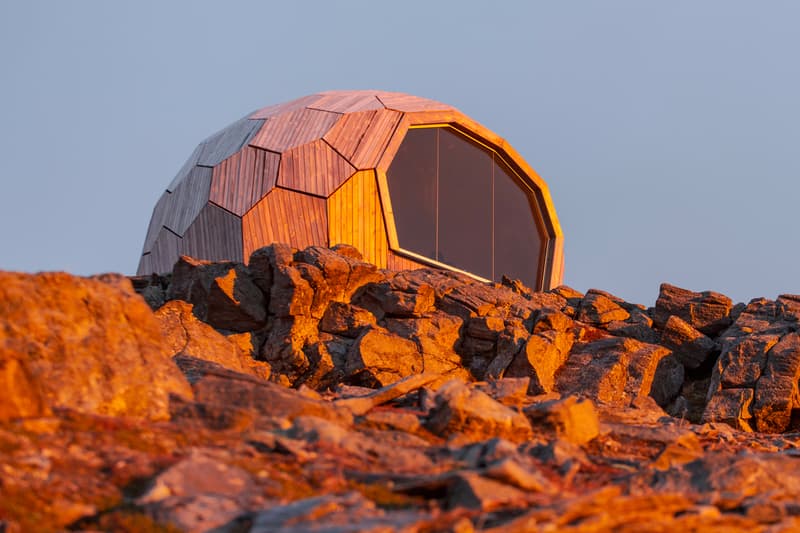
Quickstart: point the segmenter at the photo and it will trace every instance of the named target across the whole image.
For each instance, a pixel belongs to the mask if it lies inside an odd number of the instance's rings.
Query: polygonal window
[[[503,275],[520,279],[531,287],[538,287],[543,244],[540,213],[533,192],[496,152],[450,127],[423,127],[409,129],[387,171],[387,179],[399,247],[406,252],[489,279],[499,280]]]

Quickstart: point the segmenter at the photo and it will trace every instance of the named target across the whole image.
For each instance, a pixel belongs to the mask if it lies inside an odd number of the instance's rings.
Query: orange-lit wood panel
[[[257,249],[275,242],[286,243],[296,248],[301,249],[311,245],[328,246],[327,229],[328,222],[326,200],[306,194],[280,188],[276,188],[271,191],[242,218],[242,231],[244,246],[244,254],[245,260]]]
[[[328,197],[348,178],[357,170],[329,145],[321,139],[314,142],[294,148],[283,153],[281,159],[279,173],[278,186],[324,197]]]
[[[360,170],[375,168],[377,164],[387,147],[403,115],[398,111],[382,110],[377,112],[372,118],[355,152],[350,160],[353,165]]]
[[[245,213],[276,185],[280,158],[280,154],[248,146],[224,161],[214,168],[209,200],[231,212],[240,216]]]
[[[386,259],[388,251],[388,243],[375,175],[374,171],[359,171],[348,180],[327,200],[328,214],[328,239],[331,246],[342,243],[355,246],[362,254],[365,260],[375,264],[380,268],[386,268]]]
[[[281,153],[286,150],[321,138],[335,123],[340,118],[340,114],[312,109],[299,109],[287,113],[281,114],[267,121],[257,134],[251,139],[250,144],[263,149]]]
[[[365,111],[346,114],[341,117],[331,129],[327,132],[323,138],[328,143],[338,152],[350,161],[356,151],[370,124],[378,111]]]
[[[308,106],[310,108],[339,113],[350,113],[369,110],[384,109],[383,105],[372,92],[353,92],[324,94],[312,104]]]
[[[251,119],[268,119],[283,113],[302,109],[313,104],[320,99],[321,95],[315,94],[302,97],[291,101],[264,107],[252,113],[249,117]]]
[[[402,93],[379,92],[376,97],[384,104],[386,108],[398,111],[405,112],[431,111],[436,110],[449,110],[453,109],[452,107],[437,101]]]

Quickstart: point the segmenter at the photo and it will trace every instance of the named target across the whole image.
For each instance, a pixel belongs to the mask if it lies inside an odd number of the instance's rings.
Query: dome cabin
[[[201,142],[162,195],[153,210],[137,274],[168,273],[180,255],[215,261],[246,261],[254,250],[276,241],[301,249],[311,245],[332,246],[341,243],[354,245],[366,259],[382,268],[401,270],[431,266],[460,271],[482,280],[500,280],[503,275],[518,279],[537,291],[560,285],[563,271],[563,236],[546,184],[505,140],[449,105],[407,94],[375,91],[330,91],[257,110]]]

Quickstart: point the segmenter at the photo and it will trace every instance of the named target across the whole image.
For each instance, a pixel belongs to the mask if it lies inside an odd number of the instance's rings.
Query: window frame
[[[492,159],[492,163],[511,171],[510,175],[527,199],[539,236],[539,258],[535,275],[537,286],[531,288],[539,291],[553,274],[548,275],[548,267],[552,268],[554,240],[544,213],[550,213],[548,203],[535,183],[516,162],[514,157],[509,156],[503,149],[456,123],[450,122],[433,122],[408,125],[397,145],[398,150],[409,131],[417,129],[447,128],[457,136],[480,146]],[[490,283],[495,281],[404,248],[399,243],[387,174],[392,161],[388,161],[385,169],[380,169],[377,174],[380,198],[383,209],[390,250],[398,255],[412,260],[418,263],[464,274],[479,281]],[[494,236],[492,242],[492,269],[494,274]],[[438,197],[436,208],[438,217]],[[494,235],[494,215],[492,221]],[[492,207],[494,211],[494,198]]]

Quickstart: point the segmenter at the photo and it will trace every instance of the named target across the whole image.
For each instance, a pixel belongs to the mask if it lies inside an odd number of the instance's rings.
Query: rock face
[[[247,264],[202,262],[182,257],[169,276],[131,279],[115,276],[78,278],[64,274],[0,274],[0,466],[0,531],[398,531],[790,531],[800,529],[797,432],[800,428],[800,297],[789,295],[734,305],[723,295],[663,285],[655,307],[648,309],[594,288],[583,294],[566,286],[537,294],[513,279],[488,285],[459,274],[428,269],[392,273],[364,262],[353,247],[295,249],[278,244],[255,251]]]
[[[86,413],[159,419],[168,419],[170,393],[191,398],[192,394],[187,382],[172,361],[162,338],[159,326],[151,311],[125,277],[110,275],[88,279],[57,273],[32,275],[0,272],[0,380],[6,388],[0,399],[0,420],[50,414],[55,408],[71,408]]]

